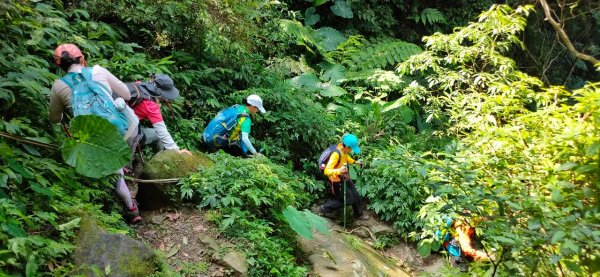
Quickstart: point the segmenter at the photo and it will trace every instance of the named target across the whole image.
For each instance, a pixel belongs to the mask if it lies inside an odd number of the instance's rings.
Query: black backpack
[[[335,167],[339,165],[342,156],[340,151],[337,148],[337,144],[331,146],[324,151],[322,153],[318,161],[318,165],[321,172],[324,172],[324,170],[327,164],[332,153],[334,153],[334,152],[338,154],[340,158],[337,163]]]
[[[139,82],[129,83],[125,83],[128,88],[131,95],[131,99],[128,101],[128,105],[132,108],[133,108],[139,104],[142,100],[147,99],[151,100],[161,95],[153,95],[145,89],[140,88],[140,85],[142,85],[142,82],[137,81]]]

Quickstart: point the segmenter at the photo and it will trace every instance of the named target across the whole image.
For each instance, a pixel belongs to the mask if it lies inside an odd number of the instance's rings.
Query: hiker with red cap
[[[54,56],[56,64],[67,74],[62,78],[55,81],[51,89],[49,112],[49,118],[51,122],[58,123],[62,121],[63,115],[66,112],[76,116],[86,109],[92,110],[98,105],[103,107],[103,113],[111,115],[105,118],[115,125],[130,145],[134,144],[133,140],[138,132],[137,118],[127,117],[126,112],[118,111],[112,99],[113,92],[123,99],[115,102],[121,102],[130,100],[131,96],[126,85],[106,69],[98,65],[87,67],[85,57],[79,48],[73,44],[62,44],[55,49]],[[120,175],[115,188],[117,193],[129,211],[129,221],[133,223],[139,222],[141,218],[137,205],[133,200],[123,177],[123,168],[118,171]],[[102,99],[104,103],[98,103],[97,99]],[[97,110],[88,114],[96,114]]]
[[[148,120],[152,124],[153,128],[141,128],[145,138],[143,143],[148,144],[158,143],[158,150],[166,149],[169,150],[176,150],[181,154],[186,154],[192,156],[191,152],[185,149],[180,149],[167,129],[160,108],[160,100],[171,100],[176,99],[179,95],[179,91],[175,86],[173,81],[167,74],[154,74],[148,82],[143,82],[125,83],[131,95],[131,99],[127,103],[133,110],[140,120]]]

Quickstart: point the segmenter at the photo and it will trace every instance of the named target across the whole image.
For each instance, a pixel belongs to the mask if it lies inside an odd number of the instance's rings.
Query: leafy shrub
[[[73,240],[77,232],[80,220],[84,213],[92,215],[112,230],[127,228],[119,221],[120,215],[112,209],[104,211],[102,207],[107,199],[113,199],[110,193],[113,186],[106,181],[100,182],[79,178],[73,169],[60,165],[54,160],[41,157],[50,153],[45,151],[39,152],[33,148],[25,147],[30,154],[15,145],[10,145],[3,141],[0,141],[0,216],[0,237],[1,253],[0,272],[7,274],[33,274],[46,271],[67,272],[74,266],[68,262],[69,255],[74,249]],[[114,207],[119,207],[118,203],[108,201]]]
[[[360,184],[357,188],[361,194],[367,196],[370,200],[369,208],[377,214],[384,220],[393,222],[394,227],[403,235],[419,229],[422,225],[417,214],[430,192],[426,185],[428,166],[419,159],[421,154],[413,151],[409,145],[397,145],[384,149],[377,149],[371,155],[372,159],[362,173],[360,177]]]
[[[441,245],[434,234],[444,214],[459,217],[475,225],[485,251],[493,252],[492,262],[477,264],[473,269],[474,274],[530,275],[589,275],[598,272],[598,232],[592,231],[599,223],[596,214],[598,207],[598,105],[598,83],[572,93],[559,87],[540,90],[541,81],[517,70],[514,61],[504,56],[512,47],[521,44],[518,34],[525,26],[525,16],[532,7],[525,7],[514,10],[501,4],[480,15],[479,21],[448,35],[437,34],[426,39],[427,47],[426,51],[411,58],[399,68],[402,72],[425,73],[428,85],[424,86],[413,86],[407,97],[421,96],[419,102],[431,118],[439,114],[448,114],[450,129],[446,132],[458,134],[457,142],[431,157],[421,157],[421,163],[430,164],[427,177],[432,193],[419,213],[425,225],[421,234],[420,253],[427,254]],[[458,215],[465,210],[470,211],[470,216]]]
[[[242,159],[220,152],[208,156],[216,162],[214,166],[192,175],[184,181],[181,187],[181,194],[183,199],[191,199],[195,197],[202,197],[198,207],[222,208],[231,207],[241,207],[255,214],[265,216],[269,214],[271,209],[281,211],[289,205],[295,205],[307,204],[312,198],[310,193],[315,191],[318,186],[316,182],[306,176],[298,174],[283,166],[274,164],[267,159]]]
[[[216,162],[215,166],[194,174],[183,180],[181,187],[181,194],[182,198],[199,202],[198,206],[219,209],[218,213],[212,212],[210,217],[227,235],[240,239],[240,244],[246,246],[244,250],[251,268],[250,274],[254,276],[303,276],[306,272],[305,268],[297,265],[294,255],[295,249],[295,234],[284,220],[282,212],[288,205],[295,206],[305,205],[315,198],[313,194],[318,187],[318,182],[306,176],[298,174],[283,166],[275,164],[264,158],[242,159],[220,152],[209,156]]]
[[[290,164],[297,168],[301,168],[305,164],[313,166],[320,153],[336,140],[336,131],[333,122],[325,109],[314,96],[292,88],[278,81],[273,88],[251,89],[233,94],[232,98],[237,102],[251,94],[257,94],[261,96],[268,113],[256,116],[253,122],[252,136],[259,142],[258,146],[267,157],[276,161]]]

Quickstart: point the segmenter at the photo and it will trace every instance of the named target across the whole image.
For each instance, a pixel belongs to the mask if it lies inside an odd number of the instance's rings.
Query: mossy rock
[[[183,178],[195,172],[214,165],[214,163],[205,153],[194,151],[192,156],[181,154],[174,150],[165,150],[158,153],[149,161],[145,164],[142,176],[145,179],[153,180],[160,179]],[[180,204],[180,200],[178,186],[176,183],[167,183],[163,184],[157,183],[139,183],[138,190],[137,199],[142,210],[154,210],[169,206],[176,206]]]
[[[102,273],[107,273],[108,276],[119,276],[123,277],[136,276],[149,276],[157,272],[160,268],[158,258],[154,253],[151,248],[143,243],[136,240],[125,235],[109,233],[98,226],[93,219],[86,215],[81,222],[81,227],[76,242],[77,247],[74,255],[76,264],[81,268],[79,274],[87,276],[97,276],[97,271],[91,269],[95,268]]]
[[[368,244],[362,240],[356,237],[332,231],[325,235],[317,232],[313,232],[314,239],[310,240],[299,237],[299,241],[301,249],[308,257],[309,260],[312,264],[312,268],[315,276],[338,276],[342,277],[361,276],[390,276],[407,277],[412,276],[407,272],[397,262],[383,255]],[[330,222],[328,224],[330,231],[334,225]]]
[[[181,154],[174,150],[165,150],[158,153],[149,161],[144,165],[143,176],[147,179],[157,179],[180,178],[188,176],[191,173],[195,172],[204,168],[213,166],[214,162],[205,154],[201,152],[194,151],[192,156]]]

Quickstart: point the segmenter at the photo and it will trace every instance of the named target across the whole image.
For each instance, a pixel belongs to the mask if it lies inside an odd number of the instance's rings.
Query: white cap
[[[259,109],[261,113],[265,113],[266,111],[263,105],[262,99],[257,95],[251,95],[247,97],[247,103]]]

